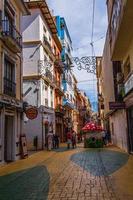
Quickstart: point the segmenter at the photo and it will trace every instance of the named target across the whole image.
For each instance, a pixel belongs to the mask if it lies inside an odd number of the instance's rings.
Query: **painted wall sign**
[[[29,107],[31,108],[27,108],[25,112],[27,118],[31,120],[35,119],[36,117],[37,119],[38,111],[36,107]]]
[[[125,102],[109,102],[109,108],[110,110],[119,109],[124,109],[125,107]]]

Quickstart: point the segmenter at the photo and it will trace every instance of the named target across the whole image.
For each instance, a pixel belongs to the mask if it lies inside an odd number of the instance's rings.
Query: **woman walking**
[[[71,142],[72,137],[72,133],[69,131],[67,134],[67,148],[70,149],[70,147],[72,140]]]
[[[47,136],[48,148],[49,152],[52,148],[53,144],[53,133],[51,133],[49,132]]]
[[[76,148],[76,134],[73,130],[72,135],[72,145],[73,149]]]

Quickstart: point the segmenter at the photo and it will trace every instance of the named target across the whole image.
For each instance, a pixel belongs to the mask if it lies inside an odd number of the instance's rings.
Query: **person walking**
[[[70,149],[70,147],[72,140],[71,142],[72,136],[72,135],[71,131],[68,131],[67,136],[67,148]]]
[[[57,149],[59,148],[59,137],[56,133],[54,136],[54,148]]]
[[[103,144],[106,145],[106,130],[103,130],[102,132],[102,136]]]
[[[74,130],[72,133],[72,145],[73,149],[76,148],[76,134]]]
[[[49,151],[51,151],[53,144],[53,133],[49,132],[47,136],[48,148]]]
[[[108,146],[111,140],[111,136],[109,131],[106,131],[105,136],[106,145]]]

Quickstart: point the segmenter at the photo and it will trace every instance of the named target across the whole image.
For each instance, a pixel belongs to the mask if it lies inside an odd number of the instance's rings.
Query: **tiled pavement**
[[[126,154],[115,149],[89,149],[87,150],[80,147],[74,150],[67,150],[66,147],[61,147],[59,151],[47,152],[45,151],[34,154],[27,159],[18,161],[10,164],[6,166],[0,168],[0,200],[133,200],[133,194],[129,184],[129,188],[130,189],[123,187],[128,184],[123,180],[124,176],[126,181],[132,181],[130,184],[133,186],[133,180],[127,173],[132,171],[129,166],[133,163],[131,158]],[[122,185],[121,182],[121,176],[122,177]],[[123,176],[123,172],[126,174]]]

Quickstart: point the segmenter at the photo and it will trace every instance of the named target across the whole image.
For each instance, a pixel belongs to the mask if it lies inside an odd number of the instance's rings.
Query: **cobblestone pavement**
[[[108,149],[89,149],[87,150],[80,147],[74,150],[68,150],[64,147],[61,147],[59,150],[51,152],[46,152],[46,151],[37,153],[24,160],[21,160],[0,168],[0,200],[133,200],[133,195],[119,189],[118,185],[116,178],[120,177],[118,172],[126,166],[129,161],[129,155],[119,151]]]

